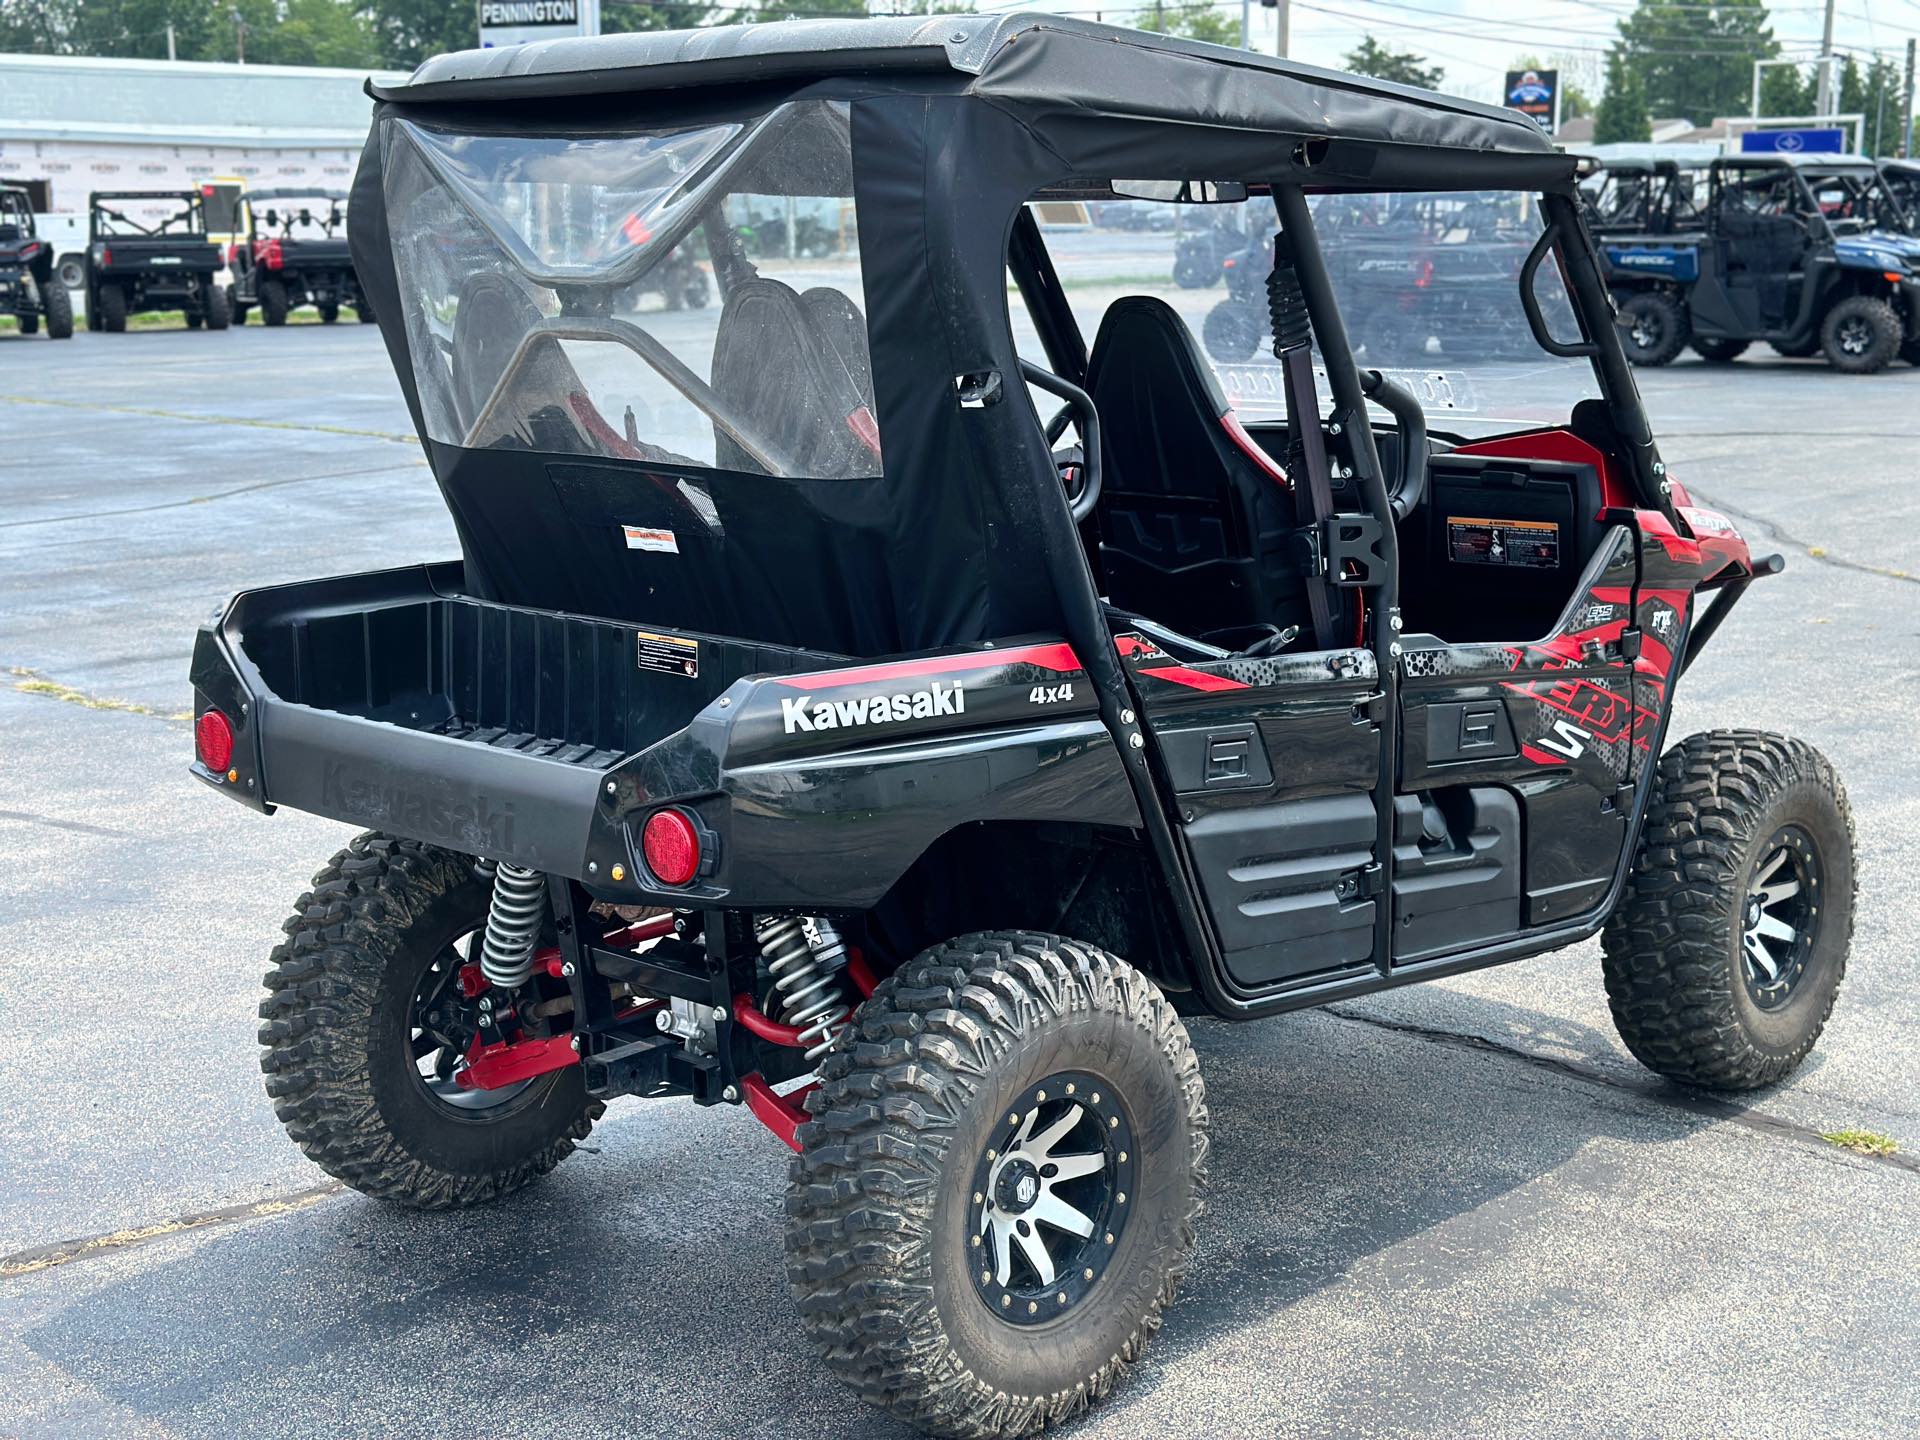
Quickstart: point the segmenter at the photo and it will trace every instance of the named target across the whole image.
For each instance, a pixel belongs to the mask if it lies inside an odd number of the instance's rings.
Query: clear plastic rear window
[[[880,474],[845,105],[802,101],[754,120],[616,136],[470,134],[393,119],[384,133],[385,184],[393,252],[417,388],[430,438],[469,448],[511,448],[827,480]]]

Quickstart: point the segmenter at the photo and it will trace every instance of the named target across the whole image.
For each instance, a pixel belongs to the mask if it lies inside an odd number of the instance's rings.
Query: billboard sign
[[[1740,136],[1742,153],[1800,153],[1839,154],[1845,151],[1846,131],[1840,127],[1811,127],[1744,131]]]
[[[596,35],[600,33],[600,0],[478,0],[479,42],[481,48],[501,47],[541,40]]]
[[[1524,69],[1505,72],[1505,105],[1526,114],[1550,134],[1558,130],[1560,122],[1561,85],[1558,69]]]

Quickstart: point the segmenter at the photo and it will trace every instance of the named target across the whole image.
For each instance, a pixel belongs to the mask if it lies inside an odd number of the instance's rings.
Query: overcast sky
[[[1588,69],[1587,88],[1595,91],[1606,48],[1616,33],[1616,21],[1634,8],[1631,0],[1391,0],[1293,0],[1291,53],[1295,59],[1336,68],[1365,32],[1398,50],[1414,50],[1445,68],[1444,89],[1479,100],[1496,100],[1507,66],[1529,54],[1564,61],[1571,70]],[[1909,36],[1920,31],[1920,0],[1837,0],[1835,49],[1902,51]],[[1785,0],[1769,9],[1776,34],[1793,54],[1817,54],[1822,22],[1822,5],[1813,0]],[[1151,8],[1151,0],[1119,0],[1102,11],[1095,0],[1041,0],[1047,9],[1117,21]],[[1252,5],[1253,45],[1271,52],[1275,39],[1274,11]],[[981,9],[1033,8],[987,1]]]

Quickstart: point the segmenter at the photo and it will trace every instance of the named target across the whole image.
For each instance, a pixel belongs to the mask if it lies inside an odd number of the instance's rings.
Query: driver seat
[[[1091,521],[1097,536],[1097,565],[1103,593],[1112,606],[1195,636],[1294,624],[1311,627],[1304,582],[1288,550],[1297,522],[1293,493],[1278,468],[1242,431],[1186,323],[1163,300],[1148,296],[1128,296],[1108,308],[1090,354],[1087,388],[1102,420],[1103,488]]]

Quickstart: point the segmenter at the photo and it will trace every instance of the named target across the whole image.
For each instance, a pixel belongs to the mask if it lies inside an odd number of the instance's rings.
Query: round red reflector
[[[210,770],[223,773],[230,767],[233,751],[233,734],[230,722],[220,711],[210,709],[200,716],[195,727],[196,747],[199,758]]]
[[[700,844],[698,832],[690,818],[678,809],[664,809],[650,816],[643,827],[642,848],[648,868],[661,883],[672,886],[685,885],[694,879],[700,866]]]

